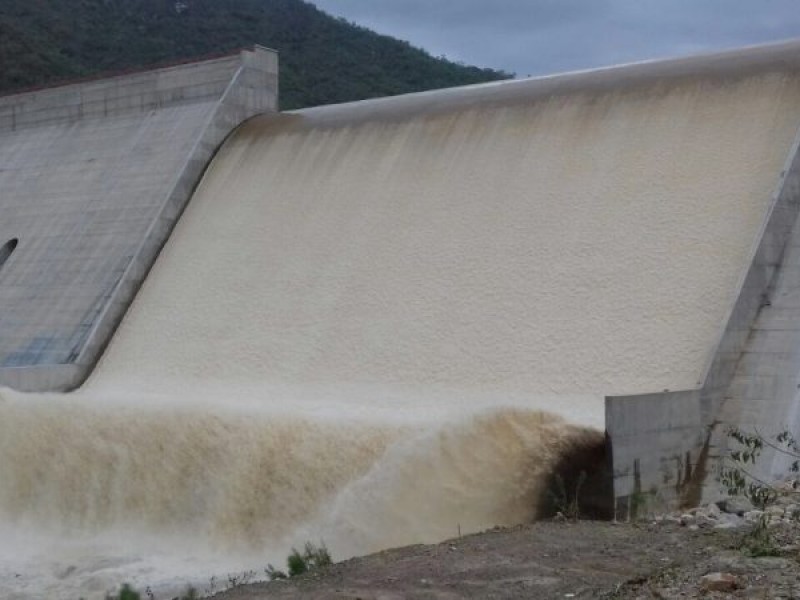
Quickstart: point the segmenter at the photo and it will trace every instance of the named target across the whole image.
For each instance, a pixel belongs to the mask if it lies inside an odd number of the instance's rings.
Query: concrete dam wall
[[[0,384],[29,391],[74,389],[87,376],[181,212],[209,159],[227,134],[246,117],[277,108],[277,57],[269,50],[258,48],[234,56],[0,98],[0,244],[14,243],[14,250],[0,266]]]
[[[798,82],[779,73],[727,79],[690,78],[540,97],[534,80],[456,92],[466,103],[472,94],[486,97],[464,107],[434,92],[430,106],[407,107],[426,98],[398,98],[369,106],[332,107],[253,119],[237,131],[214,162],[104,361],[100,377],[124,378],[126,385],[158,390],[167,381],[232,379],[259,382],[416,386],[498,393],[607,395],[693,388],[702,379],[800,122]],[[220,352],[219,344],[230,343],[230,352]]]
[[[565,459],[611,441],[609,480],[621,514],[629,497],[646,491],[665,503],[686,503],[708,494],[710,457],[724,446],[724,424],[796,425],[795,227],[798,195],[796,137],[800,122],[800,43],[708,56],[411,95],[251,118],[232,133],[209,166],[88,381],[70,394],[27,394],[0,389],[0,540],[0,594],[98,597],[120,580],[163,587],[281,561],[290,546],[323,538],[337,558],[536,518],[553,469]],[[0,252],[0,291],[22,259],[24,237],[2,224],[7,260]],[[0,302],[0,324],[13,323]]]

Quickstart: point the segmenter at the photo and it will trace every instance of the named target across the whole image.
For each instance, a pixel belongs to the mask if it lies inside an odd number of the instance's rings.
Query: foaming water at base
[[[149,588],[157,599],[174,598],[190,585],[205,595],[226,589],[230,575],[241,578],[244,573],[256,580],[265,578],[264,565],[282,555],[280,550],[270,549],[255,554],[211,552],[204,546],[189,539],[178,540],[167,536],[145,535],[129,530],[116,529],[93,535],[56,536],[37,532],[29,527],[4,526],[0,530],[3,542],[0,546],[0,597],[6,600],[29,600],[36,599],[59,600],[102,600],[110,592],[116,591],[124,581],[143,591]]]
[[[170,402],[163,397],[103,399],[87,392],[67,397],[27,397],[4,391],[0,395],[0,522],[4,528],[0,554],[0,593],[3,597],[50,598],[98,597],[124,580],[170,593],[188,581],[202,588],[213,574],[224,584],[226,573],[253,570],[260,578],[267,563],[281,564],[290,548],[311,540],[324,540],[336,560],[406,543],[430,542],[494,526],[527,521],[535,516],[539,490],[550,466],[573,447],[602,439],[600,432],[568,425],[560,418],[511,404],[471,402],[468,409],[425,411],[422,404],[401,419],[387,410],[363,410],[364,404],[350,400],[320,415],[311,410],[286,411],[279,403],[222,403],[194,393],[191,401]]]
[[[599,432],[566,425],[562,419],[545,413],[509,408],[483,412],[393,443],[366,474],[344,488],[326,509],[318,525],[319,536],[336,541],[334,548],[343,555],[353,555],[397,545],[434,542],[464,533],[476,532],[494,525],[511,525],[530,521],[538,514],[541,489],[557,460],[573,449],[586,444],[598,444],[603,437]],[[311,538],[316,532],[312,527],[308,532]]]

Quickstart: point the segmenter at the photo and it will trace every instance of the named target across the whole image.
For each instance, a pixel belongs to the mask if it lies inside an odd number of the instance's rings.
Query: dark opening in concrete
[[[573,518],[610,519],[614,517],[613,502],[613,488],[610,455],[610,444],[608,438],[597,437],[582,442],[563,452],[550,473],[545,488],[540,491],[537,518],[542,519],[553,517],[557,512],[565,513],[566,517]]]
[[[13,238],[6,242],[0,249],[0,270],[2,268],[17,246],[19,241],[18,238]]]

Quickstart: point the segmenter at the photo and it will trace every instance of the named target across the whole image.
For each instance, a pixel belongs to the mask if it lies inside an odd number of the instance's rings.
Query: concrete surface
[[[273,52],[258,47],[230,57],[4,97],[0,99],[0,205],[0,244],[13,238],[20,241],[0,271],[0,384],[27,391],[72,389],[87,376],[176,221],[212,154],[233,128],[249,116],[277,108],[277,58]]]
[[[797,218],[797,205],[800,201],[800,169],[795,165],[788,171],[794,179],[790,196],[794,204],[780,217],[783,223],[780,240],[787,239],[782,246],[774,249],[775,261],[764,268],[769,276],[757,313],[738,361],[732,380],[724,395],[720,431],[720,451],[726,448],[725,427],[733,425],[747,431],[759,433],[773,442],[781,431],[790,431],[796,439],[800,439],[800,304],[800,225]],[[754,469],[754,473],[767,481],[785,475],[793,459],[766,447],[762,459]],[[785,237],[786,229],[793,224],[793,228]]]

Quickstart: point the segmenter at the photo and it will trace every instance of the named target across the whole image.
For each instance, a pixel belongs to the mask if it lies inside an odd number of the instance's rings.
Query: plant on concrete
[[[265,571],[270,580],[286,579],[288,577],[294,577],[318,569],[326,567],[332,564],[331,556],[324,543],[317,546],[310,542],[306,542],[302,553],[293,547],[291,554],[287,558],[287,572],[276,569],[272,564],[269,563]]]

